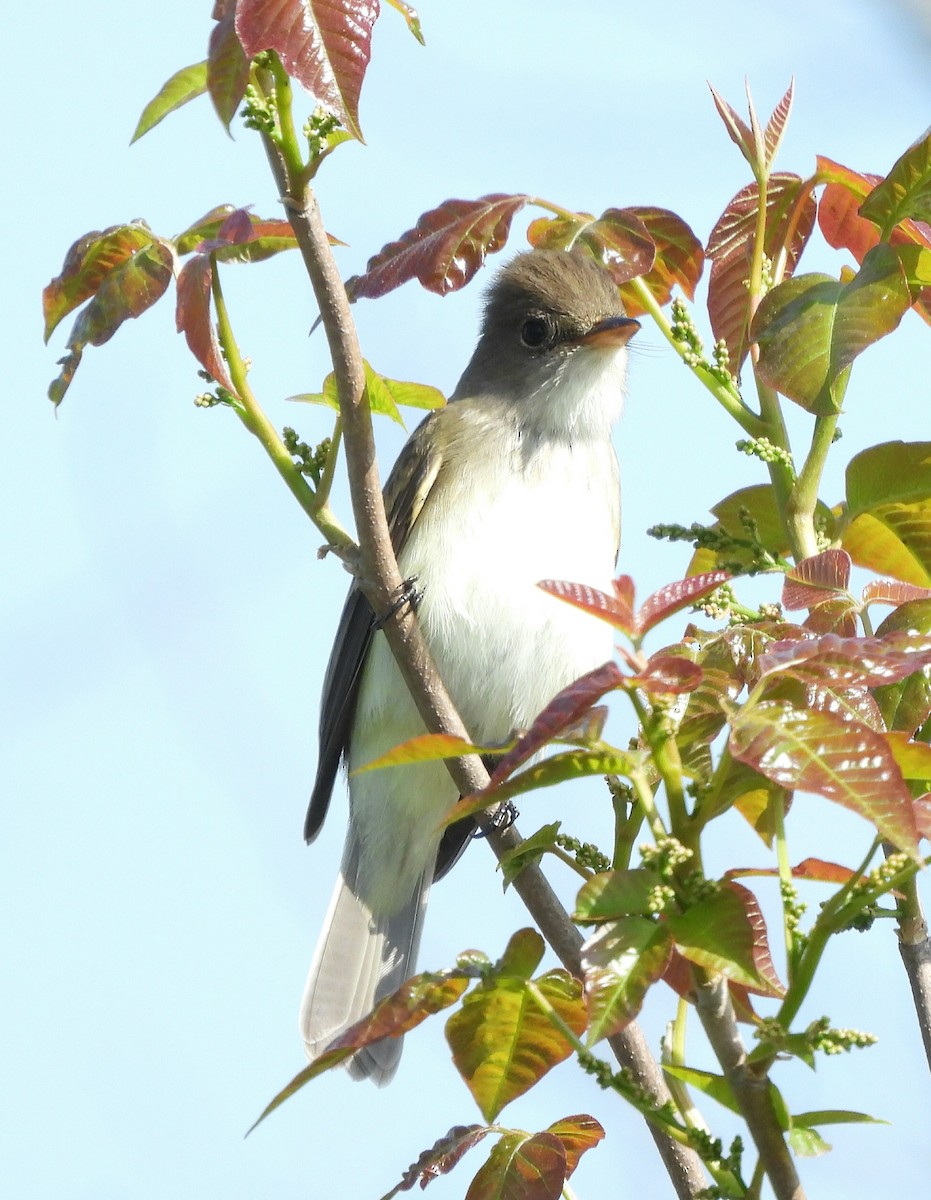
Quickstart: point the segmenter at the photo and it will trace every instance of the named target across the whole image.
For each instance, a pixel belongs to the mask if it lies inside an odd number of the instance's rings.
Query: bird
[[[628,341],[640,324],[626,314],[616,283],[589,252],[579,249],[522,251],[500,269],[487,290],[477,346],[447,404],[427,415],[405,444],[383,490],[389,529],[402,578],[417,582],[416,616],[442,679],[474,742],[490,746],[525,728],[559,691],[612,656],[612,630],[607,624],[543,591],[536,585],[545,578],[569,580],[610,591],[620,540],[620,484],[612,431],[624,404]],[[303,995],[299,1024],[309,1060],[314,1061],[349,1027],[414,974],[430,884],[449,870],[473,832],[469,821],[438,831],[460,797],[442,762],[393,766],[355,775],[354,771],[425,729],[362,589],[354,582],[347,596],[324,679],[320,712],[318,765],[303,834],[312,842],[323,823],[341,764],[348,766],[349,823],[340,870]],[[351,1075],[383,1085],[393,1077],[401,1054],[401,1038],[384,1038],[357,1051],[348,1064]]]

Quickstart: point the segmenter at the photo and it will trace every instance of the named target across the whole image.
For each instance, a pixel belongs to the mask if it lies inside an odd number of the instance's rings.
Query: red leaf
[[[586,247],[597,262],[603,265],[619,286],[649,271],[654,262],[656,251],[654,241],[645,224],[633,209],[607,209],[598,219],[585,214],[534,220],[528,230],[528,240],[534,248],[567,250],[580,243]]]
[[[637,632],[642,635],[672,614],[694,603],[731,578],[730,574],[722,569],[692,576],[665,586],[649,596],[636,615]]]
[[[467,1151],[484,1139],[492,1130],[487,1126],[474,1124],[466,1126],[455,1126],[420,1155],[417,1161],[408,1168],[398,1185],[381,1200],[389,1200],[400,1192],[411,1190],[418,1182],[422,1189],[433,1180],[450,1172],[458,1163]]]
[[[211,315],[211,299],[212,265],[208,257],[199,255],[187,262],[179,274],[177,281],[176,327],[184,336],[190,350],[208,373],[219,385],[235,396],[236,392],[221,355]]]
[[[715,106],[731,139],[738,147],[752,168],[756,169],[758,165],[753,134],[750,128],[723,97],[709,84]]]
[[[630,206],[626,211],[635,215],[642,222],[653,241],[656,249],[653,265],[641,278],[660,305],[664,305],[671,299],[674,288],[677,284],[689,299],[694,299],[695,288],[701,276],[704,265],[704,252],[701,244],[691,229],[678,215],[663,208],[639,206]],[[621,286],[621,295],[628,315],[637,316],[645,311],[633,289]]]
[[[593,615],[605,620],[628,635],[633,634],[637,628],[633,611],[634,589],[633,580],[628,576],[622,576],[613,582],[614,594],[610,595],[587,585],[555,580],[543,580],[537,585],[543,590]]]
[[[715,337],[727,343],[733,372],[737,372],[749,349],[748,331],[750,299],[747,287],[759,206],[759,187],[754,183],[744,188],[732,198],[711,233],[706,252],[712,263],[709,285],[709,314]],[[815,217],[815,202],[809,191],[803,192],[800,177],[787,173],[774,173],[770,178],[767,190],[764,248],[770,259],[776,259],[785,244],[786,254],[785,277],[791,276],[813,228]]]
[[[804,608],[811,608],[836,598],[838,592],[846,591],[850,579],[851,559],[845,550],[831,549],[803,560],[786,573],[781,600],[783,607],[791,611]]]
[[[818,794],[867,818],[883,836],[910,854],[917,854],[917,835],[911,796],[885,737],[864,725],[826,713],[798,709],[783,701],[765,701],[741,710],[732,723],[729,748],[732,755],[776,783],[787,788]]]
[[[931,842],[931,794],[926,794],[914,800],[915,816],[916,822],[920,836]]]
[[[466,1194],[466,1200],[558,1200],[562,1193],[567,1173],[566,1155],[560,1139],[547,1132],[531,1135],[516,1131],[510,1131],[502,1136],[493,1148],[488,1160],[475,1176]]]
[[[381,296],[415,278],[427,289],[441,295],[458,290],[467,284],[484,263],[487,254],[500,250],[506,242],[514,215],[528,203],[530,197],[523,194],[490,194],[475,200],[449,200],[422,215],[415,226],[370,259],[364,274],[345,281],[351,299]]]
[[[835,863],[815,858],[808,857],[792,869],[793,877],[829,883],[845,884],[853,877],[854,873],[851,869]]]
[[[794,94],[794,80],[792,80],[782,98],[771,115],[763,134],[767,166],[771,165],[775,158],[791,111]]]
[[[319,105],[337,117],[347,131],[362,141],[358,123],[358,107],[362,84],[371,55],[371,33],[380,9],[379,0],[238,0],[236,8],[236,32],[247,57],[251,59],[264,50],[277,50],[285,68],[315,99]]]
[[[217,23],[211,32],[208,45],[207,86],[215,109],[224,126],[228,128],[243,98],[249,79],[250,64],[236,33],[234,19],[237,0],[216,0],[212,16]]]
[[[871,581],[864,586],[861,595],[863,603],[886,603],[896,607],[909,601],[931,598],[931,588],[927,588],[894,580],[880,579]]]
[[[625,678],[613,660],[587,673],[559,692],[537,717],[528,731],[520,737],[515,747],[501,758],[492,774],[490,787],[500,783],[553,739],[577,724],[596,702],[609,692],[622,686]]]
[[[650,658],[645,668],[636,676],[630,679],[628,686],[644,690],[652,694],[683,694],[693,692],[701,684],[703,677],[703,669],[696,663],[680,656],[669,654],[659,653]]]
[[[835,633],[798,641],[773,642],[760,656],[759,667],[763,674],[786,670],[797,677],[833,685],[882,686],[904,678],[931,664],[931,637],[914,633],[909,630],[896,630],[878,637],[838,637]]]

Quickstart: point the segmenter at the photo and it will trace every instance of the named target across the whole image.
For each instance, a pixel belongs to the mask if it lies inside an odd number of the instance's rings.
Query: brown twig
[[[697,1008],[704,1029],[714,1052],[723,1069],[760,1156],[765,1171],[777,1200],[805,1200],[805,1195],[784,1137],[773,1105],[768,1076],[755,1071],[748,1066],[746,1052],[737,1024],[726,979],[718,974],[699,984],[697,990]]]

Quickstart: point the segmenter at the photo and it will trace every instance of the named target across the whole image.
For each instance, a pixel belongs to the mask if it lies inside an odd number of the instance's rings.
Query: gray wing
[[[320,710],[318,767],[304,826],[304,838],[309,842],[317,836],[325,818],[339,765],[347,750],[363,666],[375,627],[374,614],[362,591],[353,584],[346,599],[325,675]],[[384,488],[385,505],[395,554],[400,553],[440,471],[443,461],[441,428],[449,409],[442,409],[428,415],[404,446]]]

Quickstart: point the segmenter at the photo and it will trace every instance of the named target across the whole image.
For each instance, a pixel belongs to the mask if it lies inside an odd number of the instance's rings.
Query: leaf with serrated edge
[[[764,701],[741,710],[733,719],[729,745],[731,754],[783,787],[819,794],[860,814],[877,827],[880,833],[902,850],[917,856],[917,834],[910,794],[885,738],[862,724],[827,713],[801,710],[784,701]]]
[[[567,581],[547,579],[541,581],[537,584],[541,589],[608,622],[625,633],[632,634],[636,627],[633,611],[633,583],[629,576],[623,576],[614,581],[614,594],[609,594],[588,585]]]
[[[447,1020],[446,1035],[456,1066],[486,1120],[493,1121],[507,1104],[530,1088],[552,1068],[571,1054],[573,1047],[537,1005],[525,981],[512,977],[495,977],[481,984],[466,995],[460,1008]],[[585,1029],[586,1017],[580,985],[563,971],[553,971],[537,980],[536,985],[566,1024],[578,1035]]]
[[[726,881],[713,893],[691,905],[684,914],[668,914],[666,921],[679,953],[698,965],[719,973],[761,995],[780,996],[784,991],[775,971],[769,948],[765,924],[755,896],[740,884]]]
[[[251,59],[264,50],[276,50],[285,68],[325,110],[336,116],[344,127],[361,141],[358,119],[359,96],[370,58],[372,29],[379,13],[379,0],[239,0],[236,6],[235,27],[246,56]]]
[[[840,637],[834,634],[798,641],[778,641],[771,644],[758,659],[762,675],[784,670],[798,677],[837,686],[843,684],[875,687],[895,682],[931,664],[931,637],[899,629],[877,637]]]
[[[206,60],[181,69],[170,77],[155,96],[144,108],[131,139],[131,144],[137,141],[168,115],[207,90],[207,64]]]

